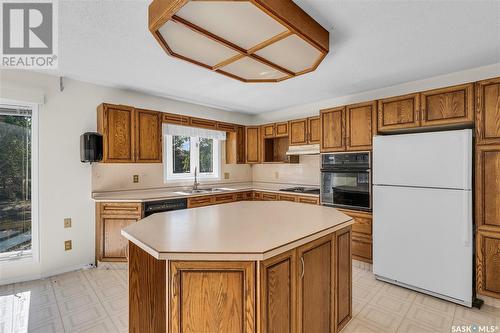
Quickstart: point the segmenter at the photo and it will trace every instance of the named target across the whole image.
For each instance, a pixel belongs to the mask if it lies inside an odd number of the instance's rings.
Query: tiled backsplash
[[[257,164],[252,167],[252,182],[273,182],[284,183],[319,186],[320,182],[320,155],[301,155],[299,164]]]
[[[320,176],[320,159],[319,155],[306,155],[300,157],[300,164],[271,164],[243,165],[229,164],[221,163],[221,169],[222,179],[217,183],[256,182],[284,183],[302,185],[319,186]],[[107,191],[147,189],[164,187],[185,186],[193,185],[191,181],[164,183],[163,178],[163,164],[124,163],[110,164],[96,163],[92,165],[92,192]],[[138,184],[133,182],[133,175],[139,175],[139,180]],[[224,173],[229,173],[229,179],[224,179]],[[214,181],[207,181],[207,183],[214,183]]]

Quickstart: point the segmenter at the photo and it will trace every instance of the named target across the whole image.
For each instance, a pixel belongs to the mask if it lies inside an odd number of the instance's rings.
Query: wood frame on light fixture
[[[317,68],[329,52],[329,32],[325,29],[291,0],[222,0],[224,1],[247,2],[251,3],[287,29],[287,31],[278,34],[247,50],[216,35],[176,15],[176,14],[189,0],[153,0],[149,7],[149,30],[165,51],[172,56],[208,69],[240,81],[249,83],[278,82],[313,71]],[[169,46],[158,30],[169,20],[176,22],[204,36],[237,52],[238,54],[212,66],[200,62],[174,52]],[[256,54],[255,52],[293,35],[295,35],[318,50],[320,54],[312,66],[299,72],[294,72],[270,61]],[[280,79],[246,79],[225,71],[220,68],[245,57],[248,57],[272,68],[284,74]],[[222,1],[220,0],[190,0],[193,1]]]

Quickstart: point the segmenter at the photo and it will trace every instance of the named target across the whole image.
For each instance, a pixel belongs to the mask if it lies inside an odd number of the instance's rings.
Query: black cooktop
[[[319,188],[307,187],[294,187],[292,188],[280,189],[280,191],[289,192],[299,193],[312,194],[320,194],[320,190]]]

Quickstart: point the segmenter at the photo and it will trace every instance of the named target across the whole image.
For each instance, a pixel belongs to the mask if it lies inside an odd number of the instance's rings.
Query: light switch
[[[72,241],[70,240],[66,240],[64,243],[65,251],[73,250],[72,249]]]
[[[228,172],[224,172],[224,179],[229,179],[230,177],[230,173]]]
[[[64,218],[64,228],[70,228],[72,226],[72,222],[71,218]]]

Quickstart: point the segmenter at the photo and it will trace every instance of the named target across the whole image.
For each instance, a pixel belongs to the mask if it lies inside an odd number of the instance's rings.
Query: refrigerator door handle
[[[463,243],[464,247],[468,247],[469,245],[470,239],[469,241],[470,236],[469,231],[469,226],[471,222],[471,219],[469,205],[470,192],[466,191],[464,194],[463,199],[463,203],[462,207],[463,211]]]

